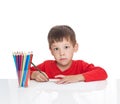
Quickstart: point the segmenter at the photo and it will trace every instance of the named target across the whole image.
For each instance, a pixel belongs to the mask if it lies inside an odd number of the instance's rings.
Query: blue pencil
[[[30,60],[30,55],[27,55],[25,63],[24,71],[22,83],[22,86],[24,86],[26,82],[26,80],[28,69],[29,64]]]

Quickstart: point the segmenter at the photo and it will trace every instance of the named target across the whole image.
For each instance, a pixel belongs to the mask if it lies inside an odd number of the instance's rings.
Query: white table
[[[53,81],[46,82],[42,83],[31,80],[28,87],[27,88],[19,87],[18,88],[18,84],[17,79],[0,79],[0,104],[120,104],[120,79],[109,80],[89,82],[81,82],[63,85],[63,84],[58,85]]]

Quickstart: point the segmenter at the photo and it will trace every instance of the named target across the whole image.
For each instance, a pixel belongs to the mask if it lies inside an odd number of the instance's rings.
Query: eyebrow
[[[64,46],[68,45],[66,46],[70,45],[69,46],[73,44],[63,44]],[[51,47],[58,47],[59,45],[58,46],[54,45],[51,45]]]

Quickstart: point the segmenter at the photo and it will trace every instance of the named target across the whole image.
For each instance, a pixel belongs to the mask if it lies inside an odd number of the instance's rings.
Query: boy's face
[[[77,43],[73,48],[73,46],[71,42],[66,40],[67,39],[63,39],[63,41],[59,42],[55,42],[51,45],[51,49],[50,50],[52,54],[57,62],[58,67],[62,68],[65,67],[69,67],[71,65],[72,59],[74,52],[76,52],[78,48],[78,47]]]

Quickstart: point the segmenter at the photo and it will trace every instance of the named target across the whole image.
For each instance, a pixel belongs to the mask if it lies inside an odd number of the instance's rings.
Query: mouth
[[[64,61],[68,59],[67,58],[60,58],[60,61]]]

